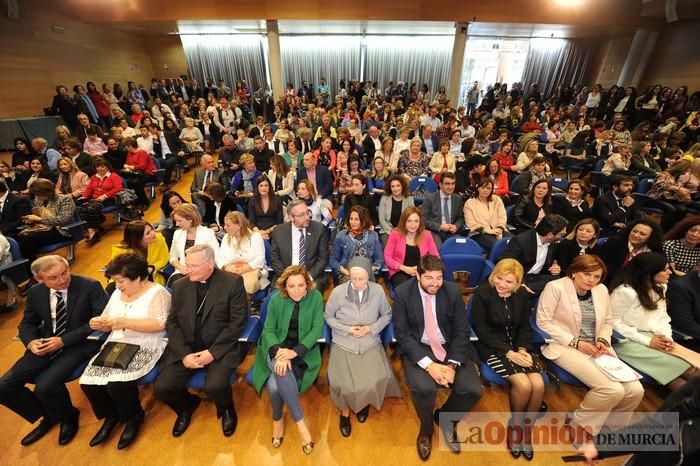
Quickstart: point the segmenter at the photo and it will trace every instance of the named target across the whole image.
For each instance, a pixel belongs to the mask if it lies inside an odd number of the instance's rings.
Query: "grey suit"
[[[323,224],[315,221],[311,221],[306,230],[306,266],[316,283],[317,288],[321,291],[325,288],[326,281],[325,270],[329,256],[327,231]],[[285,268],[292,264],[292,222],[285,222],[274,229],[271,235],[271,265],[277,278],[281,275]]]
[[[202,198],[201,192],[203,192],[205,175],[206,171],[202,168],[198,168],[195,172],[191,185],[190,190],[192,202],[196,205],[201,215],[205,215],[206,211],[206,204]],[[223,169],[216,167],[207,179],[207,184],[214,182],[220,182],[221,175],[223,174]],[[228,190],[228,186],[224,188]]]
[[[457,233],[453,234],[440,231],[440,227],[443,223],[443,204],[441,190],[436,191],[438,192],[426,194],[421,208],[425,221],[426,228],[432,232],[437,247],[440,248],[443,241],[456,234],[464,228],[463,203],[461,197],[453,192],[450,197],[450,223],[457,227]]]

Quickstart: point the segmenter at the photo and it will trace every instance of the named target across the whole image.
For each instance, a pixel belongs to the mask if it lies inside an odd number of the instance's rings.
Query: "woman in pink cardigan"
[[[537,309],[537,325],[551,336],[553,341],[540,347],[542,354],[585,384],[589,389],[582,401],[569,420],[571,427],[581,427],[590,435],[575,439],[576,443],[590,443],[606,422],[610,421],[617,428],[628,424],[634,411],[643,398],[644,391],[639,381],[619,382],[611,380],[594,362],[592,358],[606,354],[617,357],[610,345],[612,330],[612,315],[608,291],[602,281],[606,272],[605,264],[598,256],[585,254],[576,257],[566,271],[566,277],[548,283],[540,296]]]
[[[403,211],[397,227],[391,231],[384,252],[384,257],[392,284],[395,287],[416,276],[416,269],[421,257],[429,254],[439,257],[439,253],[430,233],[425,231],[425,223],[420,209],[411,205]]]

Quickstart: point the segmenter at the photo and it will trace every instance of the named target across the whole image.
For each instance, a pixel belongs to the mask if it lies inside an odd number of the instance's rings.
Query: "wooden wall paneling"
[[[170,77],[183,75],[189,75],[187,63],[182,44],[179,36],[154,36],[144,38],[145,47],[150,57],[153,73],[155,77]],[[166,63],[169,69],[165,70]]]
[[[619,77],[630,47],[632,42],[633,36],[626,36],[612,39],[609,40],[609,45],[604,54],[602,65],[597,76],[596,82],[600,83],[605,89],[617,83]]]
[[[677,27],[670,28],[661,32],[656,44],[654,51],[640,83],[640,91],[648,85],[659,83],[674,89],[682,85],[688,86],[690,93],[700,90],[700,49],[698,45],[700,41],[700,23],[696,22]]]

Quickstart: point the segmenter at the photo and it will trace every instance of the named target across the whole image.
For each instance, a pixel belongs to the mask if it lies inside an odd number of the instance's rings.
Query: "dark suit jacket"
[[[261,130],[257,125],[253,125],[249,131],[248,133],[248,137],[252,138],[259,137],[257,136],[262,137],[263,135]]]
[[[23,224],[22,217],[31,213],[31,204],[27,198],[12,193],[8,193],[0,215],[0,230],[4,236],[15,236],[17,232],[17,227]]]
[[[75,159],[74,161],[80,170],[84,172],[89,176],[95,175],[95,170],[93,165],[94,159],[92,156],[85,152],[81,151]]]
[[[595,199],[593,210],[595,218],[600,222],[602,229],[609,231],[617,229],[611,225],[617,222],[629,223],[641,217],[634,204],[630,207],[624,210],[619,207],[611,191]]]
[[[423,205],[421,207],[425,221],[425,225],[427,229],[436,233],[441,234],[440,225],[443,223],[442,198],[441,192],[439,191],[425,194]],[[454,193],[450,197],[450,218],[451,223],[457,226],[458,232],[464,227],[463,203],[461,197]]]
[[[535,222],[539,215],[539,208],[526,196],[521,196],[518,200],[513,215],[513,226],[515,226],[518,232],[522,232],[526,230],[534,229],[535,226]],[[545,214],[551,214],[553,208],[551,203],[543,206]]]
[[[501,259],[510,258],[518,260],[523,267],[526,274],[536,262],[537,246],[536,231],[532,229],[514,236],[508,244]],[[556,256],[556,244],[550,244],[545,262],[540,274],[549,274],[548,270]]]
[[[579,246],[576,239],[564,239],[557,243],[557,244],[555,257],[562,270],[562,274],[564,274],[569,265],[573,262],[574,259],[580,255],[581,248]],[[586,254],[598,255],[601,247],[596,244],[592,247],[586,247]]]
[[[431,138],[431,140],[433,147],[434,152],[439,152],[439,141],[436,135],[432,133]],[[427,151],[424,139],[423,139],[422,135],[420,135],[421,143],[421,151],[425,153],[427,153]]]
[[[216,124],[212,121],[209,126],[209,130],[210,134],[206,137],[204,125],[201,121],[198,125],[200,131],[205,139],[209,137],[216,147],[221,141],[221,137],[220,131]]]
[[[368,133],[364,138],[362,142],[362,150],[364,155],[364,159],[366,164],[370,164],[374,157],[376,150],[374,143]],[[381,136],[378,136],[380,140],[381,142]]]
[[[572,231],[576,223],[581,220],[592,217],[591,210],[587,201],[584,201],[581,205],[581,211],[577,207],[573,207],[566,199],[563,195],[552,196],[553,213],[561,215],[569,222],[567,228],[568,232]]]
[[[333,192],[333,181],[330,173],[326,166],[316,166],[316,183],[315,187],[318,194],[325,199],[330,199]],[[297,173],[295,185],[295,191],[299,181],[308,179],[306,168],[303,167],[297,170]]]
[[[426,356],[434,360],[430,347],[420,342],[424,331],[424,312],[417,279],[413,278],[395,288],[392,318],[394,325],[395,333],[400,350],[412,363],[416,364]],[[470,360],[479,365],[479,359],[474,348],[470,343],[468,325],[464,302],[460,290],[454,283],[445,281],[437,293],[435,310],[439,328],[445,340],[446,360],[453,360],[465,365]]]
[[[266,147],[261,151],[256,150],[258,149],[254,149],[249,153],[254,156],[255,163],[256,169],[264,173],[266,173],[270,168],[270,161],[271,157],[275,155],[275,152]]]
[[[314,279],[321,276],[325,273],[324,270],[328,262],[328,238],[325,226],[319,222],[311,221],[306,231],[306,266]],[[274,229],[271,235],[271,265],[277,278],[281,275],[285,268],[292,264],[292,222],[285,222]]]
[[[202,219],[202,223],[205,225],[211,225],[216,224],[216,210],[214,201],[209,199],[210,198],[202,197],[205,205],[205,213]],[[228,212],[235,211],[236,209],[236,202],[231,198],[227,196],[222,202],[219,214],[219,224],[223,229],[224,222],[224,218]]]
[[[510,350],[517,351],[520,346],[532,351],[531,329],[529,321],[530,309],[530,294],[523,288],[518,289],[509,299],[512,328],[511,332],[512,346],[508,341],[506,326],[508,322],[503,299],[499,297],[495,289],[487,282],[478,287],[472,299],[472,313],[471,324],[478,337],[478,341],[475,345],[480,357],[484,362],[492,353],[502,357]]]
[[[77,345],[86,345],[86,339],[92,332],[89,326],[89,320],[101,314],[109,299],[100,283],[90,278],[77,275],[72,275],[69,287],[66,308],[68,316],[67,330],[61,337],[66,347]],[[25,346],[33,340],[40,338],[46,338],[54,336],[49,301],[49,288],[42,284],[36,284],[29,289],[26,306],[23,318],[19,326],[19,337]],[[100,345],[95,341],[95,345],[90,345],[85,349],[95,352]]]
[[[305,142],[302,141],[300,137],[296,137],[296,145],[302,155],[308,152],[313,152],[313,143],[311,139],[310,139]]]
[[[246,311],[247,299],[242,278],[238,275],[225,272],[215,268],[210,278],[208,294],[202,308],[202,323],[199,332],[201,340],[217,361],[221,361],[226,367],[235,368],[240,364],[243,356],[238,339],[246,325],[247,315]],[[163,364],[167,365],[181,360],[187,355],[194,352],[195,336],[195,312],[201,303],[197,303],[197,284],[185,278],[174,282],[172,298],[172,306],[166,325],[168,340],[167,350],[163,358]]]
[[[700,339],[700,275],[696,272],[690,272],[684,276],[670,281],[667,292],[667,307],[671,320],[672,327],[681,331],[694,337],[696,341]]]

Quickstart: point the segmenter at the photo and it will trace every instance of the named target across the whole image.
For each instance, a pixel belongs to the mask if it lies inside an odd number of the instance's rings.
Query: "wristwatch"
[[[450,361],[446,363],[446,365],[456,371],[460,365],[454,362]]]

